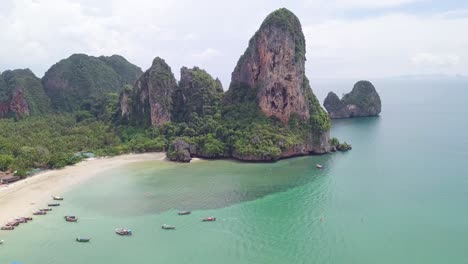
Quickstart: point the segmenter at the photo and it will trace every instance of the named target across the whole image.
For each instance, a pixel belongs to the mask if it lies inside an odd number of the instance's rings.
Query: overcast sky
[[[156,55],[164,58],[178,77],[180,67],[197,65],[222,80],[225,86],[229,83],[231,73],[239,57],[247,47],[248,41],[268,14],[277,8],[286,7],[295,13],[301,21],[306,38],[307,50],[306,72],[309,78],[345,78],[364,79],[403,75],[435,74],[468,75],[468,0],[298,0],[294,1],[256,0],[223,1],[219,0],[174,0],[0,0],[0,71],[17,68],[30,68],[40,77],[54,63],[75,53],[84,53],[97,56],[104,55],[120,54],[144,70],[148,68]]]

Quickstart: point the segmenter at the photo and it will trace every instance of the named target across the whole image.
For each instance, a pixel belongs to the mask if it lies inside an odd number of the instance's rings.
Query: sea
[[[383,106],[381,115],[376,117],[336,120],[332,122],[331,135],[352,144],[353,150],[346,152],[286,159],[273,163],[243,163],[231,160],[201,161],[188,164],[179,164],[160,161],[134,163],[109,170],[64,194],[65,200],[49,214],[35,219],[11,232],[1,231],[0,236],[5,242],[0,248],[0,264],[129,264],[181,263],[266,264],[302,263],[365,264],[468,263],[468,78],[422,78],[401,77],[371,80],[380,94]],[[350,90],[356,80],[322,80],[311,80],[314,91],[322,102],[328,91],[333,90],[339,95]],[[116,228],[130,228],[134,236],[122,237],[115,234]],[[64,222],[64,215],[77,215],[79,219],[77,223]],[[76,243],[76,237],[90,237],[90,243]],[[162,230],[163,223],[176,226],[176,230]],[[191,210],[191,215],[178,216],[179,210]],[[202,222],[203,217],[216,217],[216,222]],[[315,164],[322,164],[324,169],[317,169]]]

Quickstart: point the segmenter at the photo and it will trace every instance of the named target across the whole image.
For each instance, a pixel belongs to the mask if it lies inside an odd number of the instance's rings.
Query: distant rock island
[[[344,95],[340,101],[339,97],[333,92],[329,92],[324,102],[324,106],[328,113],[330,118],[334,119],[358,117],[375,116],[380,114],[381,110],[381,102],[380,97],[372,83],[364,80],[356,83],[350,93]]]

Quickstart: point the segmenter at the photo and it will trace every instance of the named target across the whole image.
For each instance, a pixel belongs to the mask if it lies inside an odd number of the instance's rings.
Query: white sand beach
[[[61,197],[62,193],[100,174],[104,171],[123,164],[135,162],[157,160],[161,161],[166,159],[166,154],[162,152],[156,153],[130,154],[106,158],[95,158],[86,160],[72,166],[68,166],[62,169],[45,171],[24,180],[19,181],[6,186],[0,187],[0,226],[4,224],[15,217],[24,216],[32,216],[32,212],[36,210],[47,206],[47,202],[51,202],[51,195],[57,195]]]

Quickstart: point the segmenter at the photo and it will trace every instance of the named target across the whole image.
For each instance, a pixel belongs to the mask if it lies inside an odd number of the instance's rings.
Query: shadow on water
[[[282,192],[308,183],[319,177],[326,175],[328,169],[318,170],[315,166],[318,162],[326,167],[333,154],[329,155],[301,157],[283,160],[273,163],[243,163],[223,160],[219,161],[205,161],[189,164],[180,164],[161,162],[144,162],[125,166],[109,171],[101,177],[96,178],[91,182],[77,188],[67,195],[79,202],[75,205],[107,215],[122,216],[130,216],[152,214],[174,209],[185,210],[203,210],[227,207],[234,204],[257,199],[273,193]]]

